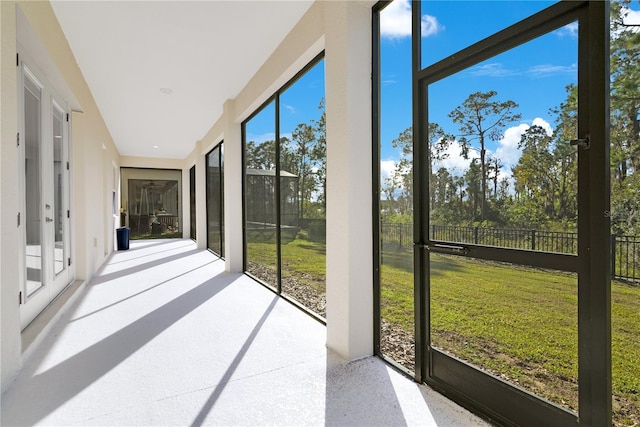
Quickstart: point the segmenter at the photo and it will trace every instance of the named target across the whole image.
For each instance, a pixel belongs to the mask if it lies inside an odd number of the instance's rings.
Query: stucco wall
[[[325,48],[328,188],[330,192],[327,199],[327,322],[328,346],[346,358],[353,359],[371,354],[373,350],[373,289],[371,198],[371,167],[369,162],[362,162],[371,152],[371,11],[374,1],[341,2],[327,2],[319,1],[314,3],[269,58],[235,98],[225,103],[223,116],[219,118],[188,158],[191,165],[198,156],[204,156],[221,138],[225,141],[225,246],[227,271],[237,272],[242,270],[242,166],[241,123],[320,52]],[[204,186],[204,175],[199,174],[198,186]]]
[[[17,118],[16,32],[15,5],[10,2],[1,1],[0,6],[0,130],[0,250],[0,350],[1,387],[3,392],[20,367],[20,326],[18,299],[19,259],[15,244],[19,237],[17,225],[18,199],[17,177],[18,171],[18,152],[16,148]]]
[[[71,119],[71,233],[72,259],[76,279],[89,280],[101,265],[113,246],[112,183],[113,165],[119,166],[120,156],[72,53],[49,2],[18,2],[5,0],[0,3],[2,25],[0,31],[2,45],[0,66],[1,116],[1,182],[0,207],[1,263],[0,276],[1,330],[0,347],[2,392],[6,389],[21,366],[20,320],[18,298],[21,283],[24,279],[19,259],[24,250],[18,243],[21,230],[16,226],[21,197],[16,184],[20,182],[16,144],[16,134],[18,130],[18,86],[16,60],[18,32],[18,8],[29,24],[29,28],[44,50],[36,52],[28,52],[36,62],[44,60],[42,52],[46,54],[49,65],[41,67],[48,73],[46,77],[55,85],[64,85],[63,93],[74,109],[82,108],[82,112],[73,112]],[[52,66],[56,72],[51,74]]]

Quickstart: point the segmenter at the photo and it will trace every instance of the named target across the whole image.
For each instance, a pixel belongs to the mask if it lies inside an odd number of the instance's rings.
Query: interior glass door
[[[72,275],[70,271],[71,260],[70,253],[70,210],[69,147],[68,124],[64,108],[55,100],[50,90],[27,66],[23,64],[21,103],[22,116],[21,137],[22,141],[19,145],[22,161],[21,167],[24,178],[20,186],[24,194],[20,224],[23,228],[24,248],[24,278],[21,296],[21,327],[26,327],[70,282]]]
[[[31,76],[25,72],[24,77],[23,95],[24,123],[24,147],[25,199],[24,222],[26,237],[26,284],[23,298],[30,299],[43,288],[43,269],[42,196],[41,188],[42,176],[42,161],[41,157],[42,149],[41,122],[42,86]]]
[[[47,159],[49,164],[48,173],[49,177],[44,184],[49,183],[48,194],[48,202],[45,206],[45,225],[50,226],[47,230],[48,236],[48,248],[53,270],[52,276],[53,282],[53,292],[56,296],[69,282],[68,269],[70,265],[69,242],[69,222],[70,218],[69,197],[69,172],[67,168],[68,148],[68,138],[67,125],[64,110],[53,100],[51,117],[52,129]]]

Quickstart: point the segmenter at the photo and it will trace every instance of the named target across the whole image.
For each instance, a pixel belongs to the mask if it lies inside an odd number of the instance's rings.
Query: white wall
[[[356,359],[373,354],[373,266],[372,197],[371,72],[371,5],[364,2],[326,2],[325,7],[325,30],[327,165],[327,278],[326,312],[327,324],[327,346],[349,360]]]
[[[22,359],[20,320],[18,297],[24,278],[24,265],[20,262],[25,249],[21,245],[20,233],[24,230],[17,228],[17,214],[20,209],[22,196],[16,186],[20,179],[18,169],[18,153],[16,147],[16,135],[18,127],[18,88],[16,58],[18,37],[46,77],[74,109],[83,112],[73,112],[71,120],[71,224],[71,256],[76,279],[87,280],[93,276],[112,248],[113,217],[111,204],[112,172],[113,165],[119,166],[119,154],[75,60],[57,20],[48,2],[20,2],[4,0],[0,3],[0,38],[2,45],[0,53],[0,112],[2,144],[0,148],[0,309],[0,348],[1,390],[5,390],[21,367]]]
[[[0,6],[0,140],[0,258],[0,365],[1,371],[0,384],[3,392],[21,367],[20,356],[21,351],[19,307],[18,303],[19,259],[15,244],[19,239],[17,223],[17,214],[19,210],[19,195],[17,186],[18,164],[18,152],[16,148],[17,118],[17,78],[15,57],[16,51],[16,16],[15,5],[10,2],[1,1]]]
[[[371,163],[361,160],[371,155],[371,11],[374,1],[353,2],[315,2],[265,63],[235,98],[225,102],[223,113],[188,159],[191,163],[199,156],[203,156],[222,138],[225,143],[225,235],[226,270],[236,272],[242,270],[242,170],[241,123],[320,52],[325,48],[326,86],[328,190],[327,211],[327,345],[347,359],[354,359],[373,354],[373,292]],[[204,177],[200,176],[197,186],[204,186]]]

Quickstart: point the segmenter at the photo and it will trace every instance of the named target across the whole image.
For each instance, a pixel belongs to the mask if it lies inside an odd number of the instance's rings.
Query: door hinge
[[[70,170],[70,164],[67,160],[66,165],[66,169],[69,170]]]
[[[20,211],[17,215],[17,227],[20,227],[21,223],[21,215]]]
[[[70,210],[67,210],[67,218],[70,218]]]
[[[20,134],[18,131],[17,136],[17,145],[19,148],[20,144]]]
[[[67,112],[66,117],[66,121],[69,122],[70,118],[69,114]]]
[[[19,294],[19,305],[22,305],[23,304],[22,291],[20,291]]]
[[[68,266],[71,266],[71,258],[68,258]]]
[[[19,57],[19,53],[17,53],[16,56],[16,66],[20,67],[19,66],[20,64]]]

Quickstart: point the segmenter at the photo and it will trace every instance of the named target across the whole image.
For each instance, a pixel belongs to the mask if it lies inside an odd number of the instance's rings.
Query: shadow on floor
[[[107,305],[101,308],[88,313],[78,317],[76,317],[68,321],[68,323],[72,323],[77,321],[88,317],[98,313],[122,303],[129,300],[146,293],[154,289],[173,281],[189,274],[197,270],[208,266],[216,262],[220,261],[220,259],[211,261],[177,275],[169,278],[163,281],[143,290],[113,303]]]
[[[231,275],[223,273],[206,281],[109,336],[55,366],[29,379],[28,387],[34,399],[37,399],[37,405],[29,405],[29,402],[11,402],[25,408],[12,407],[11,415],[19,418],[19,425],[33,425],[64,404],[129,357],[182,318],[197,308],[238,279],[239,275]],[[17,425],[16,421],[7,416],[8,403],[3,400],[1,425]]]
[[[235,371],[251,346],[256,337],[275,306],[279,298],[275,295],[271,302],[244,343],[231,363],[223,376],[199,412],[195,419],[191,424],[192,427],[198,427],[202,426],[207,417],[213,408],[225,387],[231,379]]]
[[[166,264],[172,261],[178,260],[202,252],[202,250],[197,249],[193,249],[188,251],[178,253],[178,254],[166,256],[156,260],[141,264],[136,265],[133,267],[127,268],[110,273],[98,273],[91,282],[91,285],[97,285],[111,281],[125,276],[130,275],[158,266]]]

